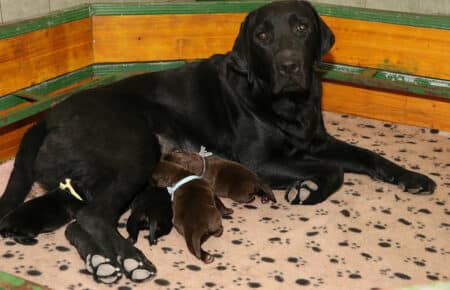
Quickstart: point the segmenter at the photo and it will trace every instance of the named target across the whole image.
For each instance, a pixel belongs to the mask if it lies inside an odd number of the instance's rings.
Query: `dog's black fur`
[[[156,270],[143,254],[118,234],[115,228],[117,219],[137,194],[145,188],[153,167],[161,157],[156,135],[169,142],[173,147],[186,151],[197,151],[201,145],[226,158],[240,162],[257,173],[276,188],[285,188],[294,184],[299,192],[292,203],[315,204],[324,200],[341,186],[344,172],[362,173],[383,181],[398,185],[411,193],[432,193],[436,185],[430,178],[403,168],[368,150],[356,147],[335,139],[326,132],[321,112],[322,87],[319,75],[314,72],[314,67],[334,44],[334,35],[307,1],[282,1],[269,4],[250,13],[243,23],[231,52],[171,70],[134,76],[109,85],[80,92],[53,108],[23,139],[7,189],[0,201],[0,218],[18,207],[28,193],[33,182],[38,181],[48,189],[54,188],[68,176],[83,186],[87,203],[76,215],[77,223],[97,244],[115,266],[116,256],[132,258],[144,263],[143,267],[153,274]],[[303,181],[313,182],[308,198],[298,199],[304,185]],[[12,234],[10,225],[3,220],[0,224],[2,234]],[[26,218],[18,221],[26,229]]]
[[[169,234],[172,228],[173,224],[172,225],[173,214],[171,198],[169,192],[164,188],[149,187],[148,189],[140,193],[136,196],[131,204],[131,214],[127,221],[127,231],[129,235],[128,240],[134,244],[137,240],[139,231],[145,229],[149,230],[148,240],[150,245],[156,245],[159,237]]]

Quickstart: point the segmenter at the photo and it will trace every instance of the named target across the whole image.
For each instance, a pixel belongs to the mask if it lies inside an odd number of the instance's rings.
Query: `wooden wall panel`
[[[215,53],[222,53],[230,50],[238,32],[240,23],[246,14],[176,14],[170,15],[122,16],[93,16],[94,59],[96,63],[111,62],[152,61],[163,60],[192,59],[205,58]]]
[[[0,39],[0,96],[5,95],[12,92],[78,69],[93,63],[92,32],[90,18],[80,20],[71,22],[49,28],[36,31],[5,39]]]
[[[95,62],[122,62],[186,59],[204,58],[216,53],[222,53],[230,50],[237,34],[240,23],[246,14],[229,14],[150,15],[140,16],[93,16],[94,54]],[[330,17],[323,17],[335,33],[337,41],[335,47],[324,59],[329,62],[374,68],[445,79],[450,79],[450,63],[445,60],[450,59],[450,30],[433,29]]]
[[[450,30],[424,28],[348,19],[331,17],[323,17],[335,34],[336,38],[336,44],[330,53],[325,57],[325,61],[358,66],[376,68],[385,70],[438,78],[445,79],[450,79],[450,41]]]
[[[450,131],[450,100],[431,98],[425,98],[412,95],[383,91],[369,89],[351,86],[344,84],[329,82],[323,82],[323,110],[337,112],[352,114],[369,118],[383,120],[398,123]]]

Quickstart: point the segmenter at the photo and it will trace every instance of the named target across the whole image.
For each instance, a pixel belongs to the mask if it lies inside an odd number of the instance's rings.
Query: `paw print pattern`
[[[306,236],[311,237],[316,236],[322,234],[327,234],[328,232],[327,227],[325,226],[313,226],[311,230],[307,232],[306,231]]]
[[[330,200],[331,203],[337,205],[339,208],[344,207],[348,205],[348,202],[344,200],[335,200],[334,199]]]
[[[354,271],[348,270],[344,270],[346,271],[339,271],[337,272],[337,276],[340,278],[346,277],[350,279],[362,279],[362,278],[361,274],[359,270]]]
[[[378,241],[378,246],[382,247],[383,248],[400,248],[400,244],[398,242],[394,242],[390,239],[389,238],[383,239],[385,238],[380,238]]]
[[[366,260],[364,261],[371,262],[379,262],[383,260],[382,257],[378,256],[379,257],[374,257],[370,254],[365,252],[360,252],[361,256]]]
[[[247,230],[243,230],[238,227],[232,227],[228,229],[227,232],[232,234],[233,235],[243,235],[247,233]]]
[[[221,271],[225,271],[229,270],[234,272],[238,271],[237,270],[236,266],[231,264],[228,262],[224,263],[220,262],[216,265],[216,270]]]
[[[341,257],[337,255],[327,255],[328,259],[331,264],[336,264],[345,265],[346,263],[346,261],[344,257]]]
[[[371,210],[375,212],[380,212],[387,215],[391,215],[392,213],[391,208],[380,206],[378,207],[372,207]]]
[[[437,272],[432,272],[426,271],[426,278],[432,281],[444,281],[448,280],[448,277]]]
[[[271,272],[270,271],[267,275],[267,278],[272,279],[280,283],[283,283],[285,280],[283,272],[282,272],[275,270]]]
[[[254,246],[254,244],[251,240],[245,239],[235,239],[230,242],[234,245],[244,245],[245,247],[249,247]]]
[[[360,217],[360,212],[356,210],[352,209],[344,209],[339,212],[345,217],[347,218],[358,219],[356,218]]]
[[[424,267],[428,264],[426,264],[426,260],[416,257],[408,257],[406,258],[405,258],[404,262],[408,263],[412,263],[419,267]]]
[[[300,257],[288,257],[287,260],[288,262],[294,264],[298,269],[300,266],[304,266],[308,263],[307,262],[304,258]]]
[[[300,214],[292,214],[292,213],[285,216],[291,221],[295,221],[297,220],[301,222],[307,222],[311,219],[308,217],[304,216]]]
[[[182,261],[175,261],[174,263],[173,261],[172,267],[178,269],[180,271],[184,271],[186,268],[186,262]]]
[[[338,245],[342,247],[350,247],[352,249],[359,249],[360,247],[360,245],[354,242],[350,242],[347,240],[345,240],[338,243]]]
[[[379,221],[374,222],[370,221],[367,224],[366,222],[366,226],[372,227],[378,230],[386,230],[388,226],[386,226],[388,225]]]
[[[307,242],[306,242],[305,246],[307,249],[311,249],[312,251],[317,252],[317,253],[322,251],[322,250],[319,243],[318,243],[314,241],[309,241]]]
[[[381,275],[389,277],[391,279],[392,279],[411,280],[411,276],[410,276],[407,274],[400,272],[395,272],[389,268],[383,268],[379,270]]]
[[[282,234],[287,233],[291,230],[293,229],[288,227],[282,226],[284,227],[277,227],[272,229],[272,231],[275,231]]]
[[[211,290],[217,290],[224,289],[224,286],[216,283],[217,282],[205,282],[201,287],[202,289]]]
[[[272,237],[267,240],[272,244],[282,245],[285,244],[290,244],[290,238],[288,238]]]
[[[359,234],[362,233],[362,230],[356,227],[351,227],[346,224],[337,224],[338,229],[345,233],[350,232]]]
[[[55,264],[56,268],[57,268],[61,271],[66,271],[68,270],[71,263],[72,262],[65,260],[67,259],[62,259],[64,260],[57,260],[56,262],[56,266]]]
[[[319,287],[323,285],[324,283],[324,279],[322,278],[317,278],[312,276],[308,278],[300,278],[295,281],[296,284],[298,285],[307,287],[308,286]]]
[[[247,219],[241,216],[239,216],[235,217],[234,215],[233,219],[227,220],[225,221],[227,221],[231,224],[242,224],[246,223]]]
[[[271,217],[263,217],[258,220],[258,221],[265,224],[275,224],[280,222],[280,220],[278,219],[274,219]]]
[[[318,216],[325,216],[329,214],[330,213],[326,210],[322,209],[318,209],[315,211],[315,215]]]

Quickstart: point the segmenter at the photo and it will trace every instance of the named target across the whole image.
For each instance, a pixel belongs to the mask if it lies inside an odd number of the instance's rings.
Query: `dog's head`
[[[236,64],[241,71],[246,71],[250,82],[257,80],[265,85],[275,95],[286,92],[309,91],[311,84],[314,64],[320,62],[321,58],[330,50],[334,43],[334,35],[328,27],[319,16],[311,4],[306,1],[293,1],[278,1],[262,7],[250,13],[241,25],[240,31],[233,48],[232,55]]]

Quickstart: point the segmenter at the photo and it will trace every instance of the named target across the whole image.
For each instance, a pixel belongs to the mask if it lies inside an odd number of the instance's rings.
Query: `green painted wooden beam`
[[[271,2],[267,0],[255,0],[247,1],[212,1],[181,3],[98,3],[86,4],[58,12],[39,18],[0,26],[0,39],[7,38],[26,33],[38,30],[93,16],[134,15],[167,14],[187,14],[210,13],[237,13],[241,12],[245,13]],[[384,11],[353,7],[340,6],[328,4],[316,3],[313,4],[321,15],[378,22],[406,25],[421,27],[436,28],[450,30],[450,22],[447,16],[426,15]]]
[[[94,87],[111,83],[137,73],[156,71],[174,68],[184,65],[185,61],[167,62],[103,64],[96,64],[48,81],[27,89],[19,93],[0,98],[0,110],[4,110],[31,99],[35,101],[29,105],[10,112],[0,117],[0,127],[8,125],[46,110],[74,93]],[[323,63],[316,70],[321,73],[324,80],[340,82],[376,89],[389,90],[420,95],[427,97],[436,97],[450,99],[450,81],[422,77],[379,70],[335,64]],[[80,86],[54,96],[48,96],[49,93],[89,78],[95,78]]]

